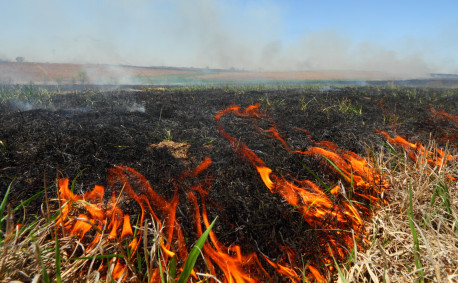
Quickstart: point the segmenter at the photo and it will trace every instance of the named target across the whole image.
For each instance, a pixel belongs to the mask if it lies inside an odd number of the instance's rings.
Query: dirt
[[[79,193],[91,189],[95,184],[106,185],[106,171],[116,165],[130,166],[145,176],[156,192],[168,199],[173,196],[174,182],[184,170],[194,168],[208,155],[213,161],[202,177],[212,181],[208,201],[209,218],[220,217],[214,229],[221,242],[228,246],[235,244],[241,245],[243,251],[262,253],[273,259],[283,256],[280,244],[296,249],[314,246],[314,233],[296,210],[266,188],[253,166],[234,152],[227,140],[217,131],[214,115],[233,104],[243,107],[260,102],[262,111],[270,116],[259,123],[264,128],[276,123],[280,133],[293,149],[305,150],[314,143],[299,129],[307,129],[315,141],[327,140],[335,143],[341,148],[366,156],[368,148],[376,152],[386,144],[384,138],[373,130],[377,129],[400,135],[413,142],[427,143],[431,136],[441,147],[447,144],[457,147],[457,123],[436,111],[441,110],[455,117],[458,113],[458,92],[449,89],[384,87],[301,88],[295,89],[190,88],[150,89],[146,90],[78,91],[55,95],[28,111],[18,111],[17,101],[10,100],[0,104],[0,181],[0,198],[13,180],[10,202],[15,206],[47,186],[52,198],[56,196],[55,179],[61,177],[77,178],[75,190]],[[225,130],[245,143],[275,171],[289,174],[294,178],[316,180],[301,164],[306,165],[328,184],[336,182],[337,176],[311,156],[298,157],[287,152],[279,142],[257,131],[249,119],[229,115],[221,120]],[[186,191],[181,191],[177,215],[190,245],[195,237],[192,206],[186,198]],[[40,196],[26,207],[29,216],[40,212],[44,196]],[[312,247],[305,256],[312,261],[314,256]],[[134,214],[139,212],[125,205],[125,209]]]

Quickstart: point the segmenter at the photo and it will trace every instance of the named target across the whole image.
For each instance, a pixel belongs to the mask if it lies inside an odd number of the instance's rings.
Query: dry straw
[[[389,199],[388,204],[375,211],[367,226],[369,245],[365,251],[356,251],[344,269],[343,276],[339,276],[337,282],[458,282],[458,186],[456,179],[458,175],[457,156],[449,153],[454,158],[445,164],[446,157],[441,165],[433,167],[428,163],[424,154],[417,156],[417,161],[411,160],[404,151],[398,151],[388,145],[389,150],[382,152],[378,155],[378,166],[383,175],[388,179],[390,186],[386,193]],[[434,146],[431,142],[426,152]]]
[[[388,203],[380,206],[366,225],[368,243],[365,250],[357,250],[356,245],[347,262],[339,266],[335,281],[342,282],[458,282],[458,186],[456,181],[458,170],[456,152],[447,151],[455,158],[433,167],[426,160],[426,156],[422,155],[418,156],[417,161],[412,161],[404,151],[388,146],[385,150],[376,155],[378,170],[389,181],[390,186],[385,193],[388,197]],[[23,282],[101,282],[102,275],[94,264],[97,256],[123,253],[126,246],[119,242],[109,241],[106,233],[101,236],[106,239],[99,242],[98,246],[86,253],[83,245],[71,237],[56,238],[55,220],[46,212],[35,222],[20,227],[14,223],[12,208],[4,203],[0,208],[2,215],[6,209],[6,217],[1,218],[0,267],[0,280],[19,280]],[[127,281],[140,282],[140,278],[150,278],[160,256],[158,245],[161,235],[158,228],[145,223],[140,227],[135,227],[144,231],[142,246],[146,268],[141,275],[134,267],[129,266],[132,277]],[[106,279],[108,283],[117,256],[104,260],[111,262]],[[79,261],[73,258],[84,258]],[[169,277],[167,281],[173,280]]]

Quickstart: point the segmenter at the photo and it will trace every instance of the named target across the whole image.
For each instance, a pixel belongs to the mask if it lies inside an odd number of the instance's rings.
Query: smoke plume
[[[433,72],[445,72],[458,73],[458,69],[452,55],[458,44],[453,38],[456,33],[454,28],[437,35],[437,39],[449,40],[450,47],[443,52],[433,39],[411,38],[393,38],[394,43],[355,39],[350,31],[341,31],[338,27],[322,29],[306,29],[285,40],[288,30],[285,20],[285,8],[274,2],[265,1],[262,5],[253,2],[204,0],[184,1],[110,1],[108,5],[93,4],[89,1],[83,1],[73,4],[51,1],[28,1],[24,6],[12,5],[8,14],[17,15],[15,22],[10,24],[11,18],[0,18],[1,26],[28,25],[18,34],[3,28],[0,34],[2,45],[0,55],[12,61],[18,56],[24,56],[27,61],[138,65],[143,66],[165,66],[211,68],[232,68],[248,70],[280,71],[336,70],[375,71],[404,74],[417,75]],[[109,81],[110,77],[99,79]]]

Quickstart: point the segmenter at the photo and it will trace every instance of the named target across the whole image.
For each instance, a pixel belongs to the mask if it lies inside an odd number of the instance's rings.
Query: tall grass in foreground
[[[458,178],[458,162],[455,148],[455,159],[447,164],[432,168],[426,161],[424,156],[419,156],[417,162],[413,162],[404,152],[387,145],[387,150],[380,152],[376,157],[377,165],[392,186],[386,191],[388,204],[379,208],[366,226],[368,234],[367,248],[363,250],[354,249],[346,263],[336,263],[338,273],[334,277],[337,282],[454,282],[458,280],[458,186],[453,177]],[[114,282],[111,277],[116,261],[128,258],[129,249],[126,243],[106,240],[100,241],[97,247],[86,252],[76,237],[58,237],[60,226],[54,226],[58,210],[53,215],[46,211],[41,217],[27,224],[17,225],[13,218],[14,211],[23,207],[12,208],[7,202],[8,194],[14,184],[11,183],[0,205],[0,280],[20,280],[26,282]],[[152,269],[161,265],[160,231],[155,227],[146,223],[135,228],[143,230],[144,236],[136,262],[128,262],[130,273],[129,282],[149,282],[153,273]],[[186,282],[212,225],[196,243],[179,275],[177,271],[176,260],[161,271],[161,282]],[[101,261],[107,265],[106,278],[97,268]]]
[[[131,258],[132,250],[126,242],[109,240],[108,227],[103,227],[101,238],[94,249],[85,249],[86,244],[79,241],[77,236],[65,236],[65,233],[61,233],[63,226],[55,224],[60,208],[50,216],[49,211],[42,211],[44,215],[35,220],[23,225],[15,223],[13,215],[15,211],[19,209],[36,197],[38,193],[14,209],[8,204],[8,197],[14,183],[11,182],[0,205],[0,282],[6,282],[16,280],[16,282],[99,282],[155,282],[154,269],[161,268],[164,255],[160,247],[161,243],[164,239],[160,230],[146,220],[141,227],[136,227],[135,234],[139,230],[143,230],[142,249],[137,253],[136,262]],[[178,275],[175,257],[160,274],[161,282],[175,282],[182,283],[187,282],[210,232],[216,221],[216,218],[195,243]],[[128,263],[129,277],[124,274],[116,281],[113,278],[117,261],[122,259]],[[105,267],[101,271],[101,265]]]
[[[369,244],[365,251],[355,251],[346,264],[340,267],[342,274],[338,276],[337,282],[458,282],[458,184],[456,180],[458,176],[458,157],[455,152],[447,152],[455,158],[448,164],[432,167],[426,162],[426,156],[420,155],[417,162],[412,161],[403,151],[397,151],[388,144],[389,150],[379,154],[377,158],[379,168],[391,184],[387,192],[388,204],[379,208],[374,214],[367,226]]]

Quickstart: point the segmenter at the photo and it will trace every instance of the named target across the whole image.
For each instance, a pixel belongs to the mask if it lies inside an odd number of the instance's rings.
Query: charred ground
[[[0,105],[0,177],[1,196],[14,178],[11,201],[15,206],[44,188],[45,182],[53,198],[57,189],[52,186],[57,176],[74,178],[80,171],[85,170],[76,182],[76,192],[85,192],[96,184],[106,185],[106,170],[117,164],[132,167],[147,178],[155,191],[168,199],[173,196],[174,182],[183,170],[196,167],[206,156],[212,157],[213,163],[203,176],[212,182],[208,204],[209,218],[220,217],[214,230],[225,245],[240,244],[244,252],[261,252],[274,259],[283,255],[279,244],[295,248],[313,245],[315,236],[298,212],[276,195],[269,192],[250,163],[235,153],[230,145],[217,131],[214,116],[217,112],[233,104],[245,107],[258,102],[269,117],[260,121],[260,126],[266,128],[276,123],[279,131],[293,149],[303,150],[314,144],[301,129],[307,129],[315,141],[327,140],[335,143],[341,148],[366,156],[368,148],[378,152],[385,143],[384,138],[373,130],[377,129],[404,136],[410,141],[426,143],[431,137],[442,145],[457,146],[457,123],[434,110],[441,110],[452,115],[458,115],[458,91],[451,89],[370,86],[366,87],[340,86],[336,87],[204,87],[127,90],[85,90],[48,93],[39,97],[32,95],[4,97]],[[297,157],[290,154],[277,141],[259,133],[248,119],[231,116],[222,118],[222,124],[229,133],[244,142],[273,169],[296,178],[316,181],[302,164],[310,168],[328,184],[336,183],[337,177],[318,161],[308,156]],[[180,191],[180,201],[177,216],[191,245],[195,239],[192,206],[186,198],[186,191]],[[170,143],[166,146],[156,146],[165,140],[190,144],[185,157],[174,156],[174,148],[182,145]],[[38,214],[44,197],[40,196],[27,207],[29,213]],[[127,203],[122,208],[129,214],[139,213]],[[196,183],[202,180],[185,179],[178,182]],[[313,260],[313,251],[309,252],[305,259]]]

